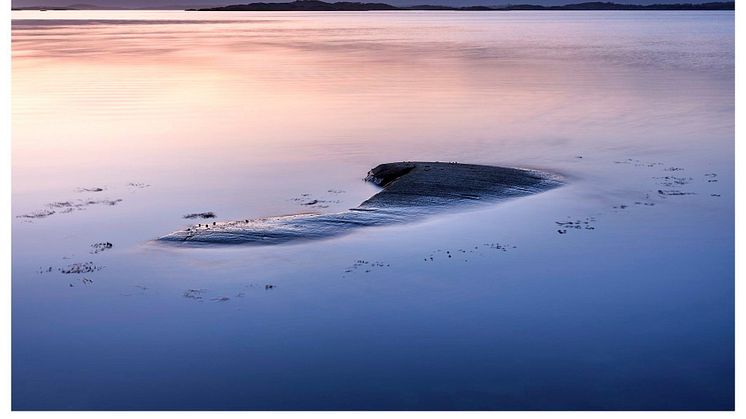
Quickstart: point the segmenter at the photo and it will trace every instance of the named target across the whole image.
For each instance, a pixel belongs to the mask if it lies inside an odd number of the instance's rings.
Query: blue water
[[[13,12],[12,399],[14,410],[732,410],[734,406],[734,16],[732,12],[308,13]],[[309,212],[332,213],[355,207],[378,191],[362,177],[379,163],[404,160],[437,160],[534,168],[562,174],[567,185],[544,193],[412,223],[359,230],[342,237],[293,245],[184,248],[160,245],[155,238],[203,221],[182,219],[185,214],[214,210],[217,222]],[[99,253],[90,245],[101,242],[113,244]],[[62,273],[74,268],[93,267],[87,273]]]

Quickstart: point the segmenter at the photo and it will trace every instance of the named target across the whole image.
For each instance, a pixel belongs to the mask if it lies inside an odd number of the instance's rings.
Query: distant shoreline
[[[472,6],[456,7],[424,4],[415,6],[401,7],[383,3],[339,2],[330,3],[316,0],[301,0],[285,3],[258,3],[240,4],[208,8],[197,8],[183,9],[187,11],[735,11],[735,2],[680,3],[674,4],[659,4],[645,5],[623,4],[608,2],[589,2],[570,4],[559,6],[545,6],[526,4],[522,4],[502,6]],[[132,9],[102,8],[78,8],[70,6],[57,7],[33,6],[31,7],[11,8],[12,11],[31,10],[43,11],[84,10],[155,10],[153,9]]]
[[[700,10],[735,10],[735,2],[712,2],[696,4],[688,3],[642,5],[620,4],[609,2],[588,2],[558,6],[543,6],[527,4],[500,6],[471,6],[457,7],[433,5],[422,5],[403,7],[395,6],[384,3],[371,3],[349,2],[345,1],[332,3],[316,0],[300,0],[286,3],[256,3],[232,5],[219,7],[195,9],[185,9],[189,11],[414,11],[544,11],[622,10]]]

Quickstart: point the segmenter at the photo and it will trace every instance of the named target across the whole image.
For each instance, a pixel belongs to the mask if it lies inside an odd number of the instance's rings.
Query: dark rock
[[[346,233],[358,228],[407,222],[464,206],[481,204],[539,193],[559,186],[563,183],[555,176],[532,170],[468,164],[432,162],[399,162],[379,165],[368,173],[366,180],[381,186],[382,190],[355,208],[342,212],[330,214],[302,214],[222,223],[210,229],[176,231],[160,238],[160,241],[223,244],[253,244],[264,245],[284,243],[290,241],[326,238]]]

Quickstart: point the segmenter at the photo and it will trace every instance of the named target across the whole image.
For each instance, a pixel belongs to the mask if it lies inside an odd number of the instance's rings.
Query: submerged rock
[[[219,223],[209,226],[195,226],[160,237],[159,241],[195,243],[272,245],[293,241],[326,238],[346,233],[357,228],[408,222],[449,209],[529,195],[552,189],[563,184],[556,176],[532,170],[454,163],[426,162],[398,162],[379,165],[368,173],[366,180],[382,187],[381,191],[356,207],[343,212],[328,214],[303,214]]]

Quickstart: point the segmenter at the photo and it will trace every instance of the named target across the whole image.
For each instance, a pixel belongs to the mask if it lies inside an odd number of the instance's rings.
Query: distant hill
[[[140,2],[128,2],[132,5],[127,5],[128,1],[98,1],[95,3],[81,3],[73,4],[68,0],[31,0],[27,1],[19,0],[12,1],[12,10],[37,10],[41,9],[52,10],[183,10],[189,8],[207,8],[217,6],[209,0],[203,0],[198,2],[179,0],[170,0],[174,3],[151,2],[154,4],[140,4]],[[222,5],[229,4],[230,0],[221,1]]]
[[[255,3],[240,5],[233,5],[211,8],[197,9],[203,11],[363,11],[386,10],[401,10],[401,8],[387,4],[381,3],[338,2],[334,3],[329,3],[316,0],[299,0],[294,2],[282,3]]]
[[[694,4],[690,3],[655,4],[647,5],[623,4],[608,2],[583,2],[585,3],[572,4],[557,6],[515,5],[495,8],[492,10],[735,10],[735,2],[714,2]]]
[[[607,2],[589,2],[556,6],[545,6],[528,4],[499,6],[470,6],[458,7],[431,5],[423,5],[400,7],[382,3],[338,2],[332,3],[316,0],[298,0],[293,2],[279,3],[265,3],[261,2],[200,9],[187,9],[202,11],[370,11],[393,10],[432,10],[497,11],[545,10],[572,11],[595,10],[728,10],[735,10],[735,2],[714,2],[698,4],[685,3],[677,4],[660,4],[644,5],[622,4]]]

